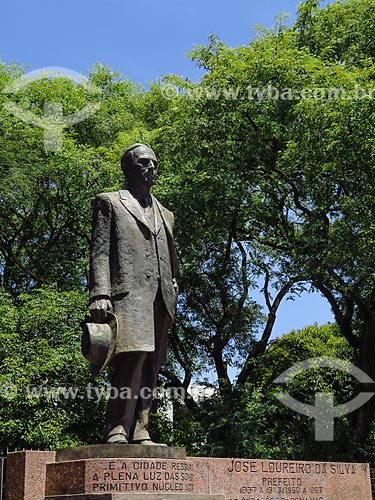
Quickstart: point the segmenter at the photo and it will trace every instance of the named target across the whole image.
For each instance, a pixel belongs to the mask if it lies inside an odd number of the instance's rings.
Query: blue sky
[[[131,2],[124,0],[1,0],[0,60],[7,62],[18,62],[32,70],[50,66],[59,66],[87,75],[93,64],[99,62],[144,85],[164,74],[172,73],[195,80],[199,78],[199,71],[185,55],[196,45],[206,45],[209,34],[215,34],[228,45],[235,46],[247,44],[254,35],[254,26],[258,24],[271,27],[277,14],[283,12],[291,13],[291,20],[295,19],[299,0],[191,0],[184,2],[177,0],[136,0]],[[321,324],[333,319],[327,302],[317,294],[305,294],[294,301],[284,301],[280,308],[273,335],[278,335],[317,322]]]
[[[223,42],[234,46],[248,43],[254,33],[253,25],[260,24],[270,27],[273,23],[275,15],[281,11],[293,13],[294,19],[299,0],[190,0],[186,2],[179,0],[136,0],[131,2],[124,0],[2,0],[1,6],[0,59],[7,62],[16,61],[27,65],[32,70],[47,66],[65,67],[86,74],[94,63],[100,62],[109,66],[134,80],[145,84],[163,74],[173,73],[195,79],[200,75],[186,55],[195,44],[205,45],[210,34],[216,34]]]

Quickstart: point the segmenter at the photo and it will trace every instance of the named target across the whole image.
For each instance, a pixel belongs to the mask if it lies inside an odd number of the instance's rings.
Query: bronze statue
[[[134,144],[125,151],[121,159],[121,165],[127,184],[120,191],[98,194],[94,201],[89,284],[91,318],[96,323],[105,323],[108,312],[113,312],[117,320],[117,337],[114,349],[107,349],[114,354],[110,362],[113,368],[111,397],[108,402],[104,440],[108,443],[134,443],[148,445],[156,445],[151,439],[148,430],[150,408],[159,370],[167,355],[167,333],[174,317],[178,291],[176,281],[177,262],[173,236],[173,214],[160,204],[150,191],[157,178],[158,164],[153,150],[142,144]],[[108,356],[103,362],[108,364]]]

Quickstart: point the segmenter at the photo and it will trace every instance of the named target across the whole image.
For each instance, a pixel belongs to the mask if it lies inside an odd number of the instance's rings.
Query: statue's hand
[[[108,299],[99,299],[92,302],[89,307],[90,313],[92,318],[94,322],[99,323],[101,323],[105,321],[107,315],[107,311],[112,311],[113,309],[111,301]]]

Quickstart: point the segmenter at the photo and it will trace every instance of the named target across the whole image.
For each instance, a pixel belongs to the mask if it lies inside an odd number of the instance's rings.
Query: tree
[[[82,316],[86,308],[86,295],[81,292],[58,292],[51,288],[40,288],[28,294],[22,294],[15,300],[3,292],[0,297],[0,367],[0,398],[1,402],[0,449],[3,455],[7,449],[33,448],[52,449],[82,444],[98,442],[102,436],[104,417],[104,405],[106,397],[106,385],[104,379],[94,382],[95,390],[90,385],[89,364],[82,358],[80,346]]]
[[[146,130],[136,113],[141,97],[137,87],[108,68],[98,66],[93,69],[90,79],[101,92],[93,97],[100,103],[100,110],[88,119],[63,132],[63,148],[53,153],[44,149],[43,131],[18,119],[1,106],[0,125],[0,168],[3,181],[0,188],[0,265],[2,318],[0,333],[2,338],[0,360],[1,409],[0,446],[2,450],[27,447],[46,449],[101,441],[106,378],[101,379],[90,390],[88,365],[83,359],[80,348],[81,326],[87,308],[87,274],[91,219],[91,201],[98,192],[120,186],[123,181],[119,162],[120,152],[132,142],[142,140]],[[64,78],[50,79],[46,77],[30,83],[10,98],[21,107],[41,116],[46,102],[60,102],[65,115],[81,109],[92,97],[80,86]],[[0,89],[4,90],[24,73],[21,68],[1,64],[0,69]],[[0,91],[0,104],[6,103],[10,97]]]
[[[164,121],[155,142],[168,172],[165,196],[175,208],[176,219],[184,221],[176,234],[188,264],[182,266],[182,310],[189,325],[178,325],[187,340],[191,355],[178,359],[188,377],[198,344],[213,358],[219,379],[228,382],[227,364],[243,361],[236,384],[240,386],[256,376],[254,357],[264,352],[269,340],[278,303],[287,293],[311,287],[321,292],[329,301],[342,335],[356,351],[356,364],[374,379],[375,373],[373,333],[375,329],[374,300],[374,191],[373,75],[372,44],[366,42],[372,35],[373,5],[366,0],[350,0],[320,9],[315,1],[302,4],[296,25],[289,28],[279,25],[269,32],[264,31],[246,47],[228,48],[213,36],[207,47],[197,47],[191,57],[207,71],[200,84],[194,84],[172,77],[168,82],[179,86],[181,93],[164,113]],[[255,309],[249,322],[251,288],[262,273],[265,278],[264,290],[269,311],[268,323],[260,340],[255,341]],[[358,411],[352,430],[356,443],[364,443],[369,433],[373,416],[373,406],[371,402]],[[238,325],[238,344],[230,350],[234,338],[219,329],[224,326],[235,333]],[[208,329],[204,317],[210,318],[214,328]],[[359,29],[362,20],[367,19],[364,32]],[[273,287],[276,297],[273,303],[269,291]]]
[[[299,46],[308,48],[312,53],[325,60],[357,66],[367,65],[367,61],[373,61],[375,54],[375,47],[373,38],[375,15],[374,8],[371,0],[338,1],[328,5],[323,9],[319,8],[319,0],[309,0],[302,3],[299,8],[298,17],[295,27],[297,31]]]
[[[275,379],[287,369],[302,361],[326,356],[351,362],[354,357],[354,351],[342,336],[337,325],[330,324],[323,326],[314,325],[297,331],[293,331],[273,341],[262,355],[254,360],[254,378],[236,389],[237,397],[233,398],[228,409],[228,401],[219,389],[200,403],[191,417],[186,408],[175,402],[173,428],[167,424],[161,437],[171,444],[187,446],[189,454],[201,456],[216,456],[249,457],[265,459],[343,461],[353,461],[353,445],[350,421],[352,415],[347,415],[335,420],[335,440],[327,442],[315,442],[315,420],[293,411],[278,401],[275,396],[280,390],[286,391],[300,402],[315,405],[315,394],[321,392],[333,394],[335,405],[350,401],[359,389],[357,381],[340,369],[329,369],[315,368],[294,375],[289,382],[281,387],[274,383]],[[371,462],[374,452],[369,448],[366,459]]]
[[[0,167],[3,181],[0,190],[1,209],[0,214],[0,263],[2,286],[15,296],[21,292],[43,284],[54,284],[59,290],[81,289],[86,286],[88,253],[90,237],[91,201],[99,191],[122,185],[122,175],[118,164],[120,153],[133,133],[139,141],[143,126],[134,114],[139,91],[136,86],[104,67],[96,66],[91,75],[91,82],[100,92],[95,97],[101,108],[89,118],[71,128],[65,128],[62,151],[51,152],[45,151],[43,141],[43,130],[21,121],[2,107],[2,119],[0,125]],[[32,109],[34,114],[42,114],[46,102],[62,103],[65,116],[81,109],[91,97],[83,87],[65,78],[50,79],[46,77],[30,83],[11,97],[24,110]],[[6,88],[22,73],[20,69],[3,65],[0,69],[0,88]],[[9,96],[1,92],[0,100],[1,104],[9,100]],[[112,117],[116,108],[116,120]]]

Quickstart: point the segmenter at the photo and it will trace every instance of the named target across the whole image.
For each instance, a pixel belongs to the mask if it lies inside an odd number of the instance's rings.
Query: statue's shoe
[[[123,434],[114,434],[110,436],[109,436],[106,442],[106,444],[128,444],[128,441],[125,435]]]
[[[126,432],[123,426],[122,425],[118,425],[113,428],[107,433],[105,435],[103,441],[107,444],[127,444],[129,443]]]

